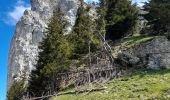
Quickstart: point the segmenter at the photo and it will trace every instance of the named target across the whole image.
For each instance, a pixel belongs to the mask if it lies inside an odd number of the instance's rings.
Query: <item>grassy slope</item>
[[[104,84],[107,88],[107,89],[103,91],[93,92],[90,93],[85,95],[85,92],[84,94],[72,95],[64,95],[52,98],[51,100],[170,100],[170,71],[164,70],[160,71],[146,70],[141,70],[139,71],[138,71],[134,74],[130,76],[125,77],[116,79],[114,79]]]
[[[149,100],[147,99],[152,100],[170,100],[170,71],[162,70],[164,71],[158,71],[144,70],[140,70],[131,76],[115,79],[112,80],[104,84],[105,87],[107,87],[107,89],[103,91],[89,93],[89,94],[83,93],[85,94],[73,95],[64,95],[52,98],[52,100]],[[157,38],[160,36],[148,36],[136,35],[129,38],[124,38],[116,43],[117,46],[114,47],[113,54],[115,56],[118,54],[119,50],[126,49],[134,46],[151,40],[155,38]],[[68,91],[70,90],[68,87]],[[74,90],[74,88],[71,89]]]
[[[139,44],[149,41],[155,38],[159,38],[159,36],[152,36],[138,35],[134,35],[134,36],[127,38],[122,38],[121,40],[117,41],[113,47],[113,51],[112,52],[113,56],[115,56],[116,57],[118,53],[122,50],[125,50]]]

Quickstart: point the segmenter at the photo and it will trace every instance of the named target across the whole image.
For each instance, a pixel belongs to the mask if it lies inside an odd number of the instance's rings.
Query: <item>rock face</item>
[[[67,34],[70,30],[71,31],[73,25],[74,25],[76,18],[77,11],[79,4],[78,0],[31,0],[31,10],[27,10],[25,11],[23,16],[17,24],[15,33],[11,43],[11,47],[9,53],[8,72],[8,89],[12,84],[15,78],[16,79],[20,79],[24,72],[25,73],[27,77],[32,69],[33,69],[36,62],[38,52],[38,48],[39,42],[41,42],[44,35],[44,32],[47,26],[49,19],[53,15],[53,11],[58,8],[59,8],[64,12],[66,16],[65,16],[68,20],[70,25],[67,27],[66,32]]]
[[[123,51],[120,53],[118,58],[123,59],[131,65],[135,67],[136,66],[143,66],[143,67],[147,66],[148,68],[155,69],[162,69],[162,68],[166,69],[170,69],[170,42],[167,38],[162,36],[163,37],[157,37],[153,39],[150,41],[148,41],[139,45],[134,46],[131,48],[127,50]]]

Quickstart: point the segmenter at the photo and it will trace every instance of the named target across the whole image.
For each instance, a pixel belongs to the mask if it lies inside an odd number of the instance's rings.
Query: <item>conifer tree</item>
[[[25,86],[24,88],[25,80],[18,80],[20,81],[15,80],[9,90],[8,89],[7,98],[9,100],[21,100],[26,90]]]
[[[90,7],[85,7],[83,2],[81,2],[81,4],[78,10],[76,22],[73,28],[72,34],[68,35],[69,39],[74,45],[74,53],[73,55],[75,59],[80,58],[81,56],[86,54],[89,53],[89,46],[90,44],[91,52],[92,52],[96,51],[100,46],[100,41],[98,37],[94,32],[95,32],[96,24],[95,20],[94,20],[93,16],[90,16],[89,13]]]
[[[100,0],[100,7],[102,7],[102,13],[105,17],[106,27],[106,38],[109,39],[115,40],[128,35],[133,33],[133,30],[136,24],[136,22],[138,18],[138,11],[135,5],[132,5],[131,1],[127,0]]]
[[[43,40],[39,47],[40,50],[37,63],[36,65],[36,69],[32,71],[29,83],[28,90],[30,93],[34,93],[31,95],[40,96],[43,94],[41,93],[46,93],[53,90],[57,90],[56,84],[49,83],[55,81],[53,75],[59,72],[63,72],[67,70],[70,63],[69,57],[70,57],[72,51],[71,46],[67,40],[66,39],[64,35],[63,29],[66,27],[67,23],[63,16],[63,15],[60,10],[57,10],[51,19],[47,29],[46,36]]]
[[[148,12],[145,15],[144,13],[144,17],[148,22],[148,26],[150,26],[150,30],[152,30],[152,34],[157,34],[166,35],[170,36],[170,0],[150,0],[148,4],[147,1],[144,6],[144,11]]]
[[[105,18],[107,9],[106,2],[106,0],[100,0],[98,10],[97,8],[98,18],[96,21],[97,23],[97,32],[101,34],[102,36],[103,34],[105,38],[106,31],[105,27],[106,29],[106,22]]]

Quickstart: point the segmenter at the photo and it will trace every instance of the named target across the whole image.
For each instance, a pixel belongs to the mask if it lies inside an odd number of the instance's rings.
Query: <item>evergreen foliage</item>
[[[115,40],[123,37],[133,33],[136,23],[136,22],[138,18],[138,11],[136,7],[136,5],[132,5],[131,1],[127,0],[100,0],[100,5],[102,9],[100,9],[101,14],[105,17],[106,25],[106,39],[110,39]]]
[[[36,70],[33,70],[31,74],[31,78],[29,82],[28,92],[33,93],[33,95],[38,96],[42,95],[42,93],[46,93],[50,91],[51,91],[51,89],[50,87],[54,87],[52,89],[57,90],[58,88],[55,84],[49,83],[50,81],[54,79],[54,75],[59,72],[63,72],[67,70],[71,61],[69,59],[72,53],[72,47],[68,41],[66,39],[64,35],[63,29],[66,27],[67,23],[65,20],[63,15],[60,10],[56,11],[51,19],[47,29],[47,34],[43,41],[39,47],[40,50],[36,67]]]
[[[26,87],[24,86],[25,82],[26,81],[22,80],[16,81],[16,79],[8,91],[7,95],[7,99],[10,100],[21,100],[21,99],[23,96],[26,90]]]
[[[146,2],[144,6],[144,10],[147,12],[149,12],[144,15],[144,17],[148,22],[148,26],[149,24],[151,31],[152,29],[152,34],[159,34],[163,35],[168,34],[166,35],[170,36],[170,31],[169,33],[170,29],[170,0],[150,0],[150,2],[148,3]]]
[[[53,15],[48,26],[46,34],[47,34],[40,45],[39,48],[40,49],[36,66],[36,69],[32,71],[29,82],[28,87],[28,91],[32,96],[36,96],[36,97],[47,94],[48,92],[52,92],[56,91],[60,89],[60,80],[56,80],[56,74],[59,73],[69,71],[70,67],[70,65],[74,63],[73,60],[81,60],[82,57],[88,54],[90,54],[90,52],[95,52],[101,48],[101,41],[100,37],[98,33],[101,33],[102,35],[106,34],[109,38],[110,39],[116,39],[122,37],[126,33],[130,33],[135,25],[136,17],[137,12],[135,6],[131,5],[131,2],[126,0],[114,1],[108,0],[104,0],[100,3],[101,7],[100,5],[98,12],[99,14],[99,18],[95,19],[95,17],[90,15],[89,13],[91,8],[87,5],[85,6],[83,2],[83,0],[81,0],[81,4],[78,10],[76,22],[71,33],[67,34],[68,35],[64,34],[64,30],[67,26],[67,22],[64,17],[63,13],[59,10],[56,11]],[[122,32],[122,28],[124,28],[123,30]]]
[[[78,59],[84,55],[88,53],[89,53],[89,46],[90,48],[90,52],[94,52],[98,50],[100,48],[101,44],[100,44],[101,42],[99,38],[95,32],[96,30],[96,22],[93,16],[90,16],[89,13],[90,8],[89,6],[85,7],[84,6],[82,2],[81,5],[78,10],[76,23],[75,24],[73,28],[73,31],[68,35],[68,39],[72,44],[73,42],[74,47],[74,51],[72,56],[74,60],[75,59]]]
[[[99,5],[100,5],[97,10],[98,15],[98,19],[96,21],[97,25],[96,29],[98,29],[96,31],[102,35],[105,35],[106,33],[106,28],[105,30],[106,26],[106,22],[105,18],[107,9],[106,5],[106,1],[104,0],[100,0]]]
[[[60,87],[60,83],[58,79],[57,81],[58,85],[54,84],[56,80],[54,80],[54,76],[58,73],[65,72],[69,70],[69,66],[73,63],[73,60],[80,60],[81,57],[84,56],[90,52],[94,52],[98,50],[101,46],[100,42],[101,42],[97,35],[95,33],[96,27],[96,23],[93,17],[89,15],[89,13],[90,7],[85,7],[82,2],[81,5],[78,10],[76,22],[72,32],[67,35],[64,34],[63,29],[65,29],[67,25],[67,23],[63,17],[63,14],[59,11],[55,12],[53,17],[51,19],[47,29],[47,34],[46,36],[39,47],[40,50],[36,67],[36,70],[33,70],[31,74],[31,78],[29,82],[28,92],[33,93],[32,95],[37,96],[41,96],[42,93],[46,93],[49,91],[53,90],[57,91]],[[90,50],[89,52],[89,48],[90,46]]]

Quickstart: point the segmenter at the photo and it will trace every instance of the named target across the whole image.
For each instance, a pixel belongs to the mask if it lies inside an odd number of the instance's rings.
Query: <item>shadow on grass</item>
[[[134,36],[134,37],[132,37],[132,39],[129,39],[130,42],[129,41],[127,45],[130,45],[137,42],[137,41],[140,41],[140,43],[143,43],[149,41],[153,39],[153,37],[150,37],[149,39],[147,39],[148,37],[147,36]],[[140,41],[141,40],[141,41]]]
[[[140,69],[136,70],[134,74],[130,76],[137,75],[141,76],[139,77],[142,78],[147,75],[163,75],[169,73],[170,73],[170,70],[164,69],[157,70],[149,69],[145,69],[147,68],[143,69]]]
[[[155,37],[157,36],[151,36],[143,35],[139,35],[141,36],[136,36],[126,37],[120,40],[118,40],[112,45],[115,46],[122,45],[123,46],[130,47],[134,45],[144,43],[151,40]]]
[[[60,89],[60,93],[62,90],[62,92],[72,90],[76,87],[72,84],[73,85],[70,85],[64,88]]]

